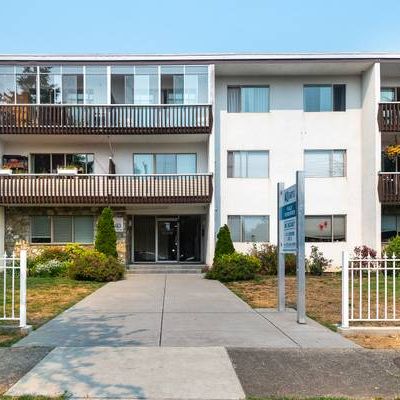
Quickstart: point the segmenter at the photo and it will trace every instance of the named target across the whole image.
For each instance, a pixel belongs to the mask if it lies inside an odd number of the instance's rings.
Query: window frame
[[[29,240],[30,244],[35,245],[64,245],[70,243],[76,243],[84,245],[93,245],[95,238],[95,223],[96,223],[94,215],[36,215],[34,216],[30,216],[30,225]],[[48,217],[50,220],[50,242],[36,242],[32,241],[32,234],[33,218],[35,217]],[[93,237],[91,242],[75,242],[75,217],[89,217],[92,219]],[[54,241],[54,217],[67,217],[72,219],[71,224],[71,234],[72,242],[58,242]]]
[[[196,152],[186,153],[187,152],[170,153],[164,152],[154,153],[144,152],[142,153],[132,153],[133,171],[134,175],[171,175],[171,174],[170,174],[158,173],[156,167],[156,156],[159,155],[173,155],[175,156],[176,166],[177,168],[177,156],[180,155],[194,155],[195,159],[195,166],[196,172],[192,173],[179,173],[177,172],[172,174],[173,175],[187,175],[198,174],[198,157]],[[152,156],[153,160],[152,161],[152,166],[154,173],[152,174],[136,174],[135,171],[135,155],[148,155]]]
[[[230,179],[269,179],[270,177],[270,151],[268,150],[228,150],[227,153],[227,178]],[[260,177],[255,177],[249,176],[248,161],[248,153],[266,153],[267,157],[267,167],[266,176]],[[233,176],[234,164],[233,162],[235,153],[246,153],[246,176]],[[232,176],[230,176],[230,168],[229,164],[230,154],[232,154]],[[240,165],[240,171],[242,171],[242,165]]]
[[[248,114],[253,114],[251,113],[257,114],[270,113],[270,85],[265,85],[249,84],[247,85],[227,85],[227,113],[232,114],[237,114],[241,113]],[[265,111],[242,111],[242,89],[245,88],[263,88],[267,89],[267,110]],[[229,89],[239,89],[239,111],[228,111],[228,103]]]
[[[305,242],[308,243],[343,243],[347,242],[347,214],[307,214],[309,215],[305,215],[305,221],[308,217],[319,218],[330,218],[331,222],[331,237],[329,241],[308,241],[306,238],[306,231],[305,234]],[[344,240],[335,240],[334,237],[334,221],[336,217],[344,217]]]
[[[84,172],[79,175],[91,175],[95,174],[95,153],[52,153],[31,153],[29,154],[28,165],[28,170],[32,172],[29,173],[36,174],[41,174],[33,171],[34,167],[34,156],[39,155],[49,155],[50,159],[50,171],[54,171],[53,164],[53,155],[62,155],[64,159],[64,167],[68,166],[67,161],[67,156],[81,155],[84,154],[86,157],[86,165],[85,163],[86,168],[85,172]],[[89,173],[87,171],[88,159],[88,155],[92,155],[93,157],[93,172]],[[50,175],[54,172],[49,172]]]
[[[345,83],[306,83],[308,84],[303,84],[303,112],[309,113],[322,112],[346,112],[347,110],[347,84]],[[316,110],[310,111],[306,110],[306,103],[305,88],[307,87],[330,87],[331,91],[331,109],[329,110]],[[335,90],[334,91],[335,87],[342,87],[340,86],[344,87],[344,110],[335,110],[335,98],[334,94]]]
[[[239,241],[233,240],[234,239],[231,240],[235,243],[269,243],[270,241],[270,215],[265,214],[261,215],[256,215],[254,214],[250,215],[246,215],[231,214],[227,215],[227,224],[230,230],[229,223],[229,219],[230,217],[234,217],[239,218]],[[244,240],[245,236],[245,225],[244,220],[248,217],[257,217],[266,218],[267,224],[267,240],[265,241],[259,241],[253,242]]]
[[[337,178],[347,178],[347,149],[303,149],[303,166],[305,178],[318,178],[322,179]],[[329,152],[329,176],[313,175],[308,175],[306,171],[306,152],[310,153],[315,152]],[[336,152],[340,152],[344,153],[343,158],[343,175],[333,175],[333,171],[334,153]]]

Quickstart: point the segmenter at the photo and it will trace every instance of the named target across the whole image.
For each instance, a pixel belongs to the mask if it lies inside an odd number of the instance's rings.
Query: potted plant
[[[78,174],[78,168],[74,165],[65,165],[67,166],[59,167],[57,169],[57,173],[61,175],[73,176]]]
[[[400,146],[399,144],[395,144],[393,145],[389,145],[386,147],[384,151],[388,158],[390,159],[394,159],[400,155]]]

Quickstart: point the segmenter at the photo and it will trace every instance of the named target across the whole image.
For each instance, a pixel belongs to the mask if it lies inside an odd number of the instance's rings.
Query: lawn
[[[336,330],[337,325],[341,323],[341,274],[329,273],[320,277],[316,276],[307,276],[307,287],[306,294],[307,314],[312,318],[331,329]],[[229,288],[251,306],[255,308],[275,308],[277,305],[277,278],[273,276],[268,276],[250,281],[236,282],[228,283],[227,286]],[[373,348],[393,348],[400,349],[400,335],[396,335],[389,337],[372,337],[361,335],[354,338],[356,342],[366,347]],[[293,275],[286,277],[286,298],[287,306],[295,308],[296,302],[296,279]],[[400,280],[396,286],[397,300],[397,307],[400,311]],[[357,305],[359,287],[356,283],[354,294],[354,301]],[[385,292],[381,289],[382,282],[379,282],[380,289],[380,297]],[[367,290],[364,287],[366,280],[363,280],[363,294]],[[388,286],[389,292],[392,289],[391,282]],[[374,280],[371,285],[375,285]]]
[[[67,278],[43,278],[29,277],[27,280],[27,321],[35,329],[85,297],[103,285],[104,283],[75,281]],[[0,332],[0,346],[8,346],[20,339],[21,335],[19,333],[3,332]],[[7,304],[10,305],[11,301],[10,291],[8,291]],[[3,277],[0,277],[0,289],[3,289]],[[18,294],[15,298],[17,304]],[[1,297],[1,307],[3,301]]]

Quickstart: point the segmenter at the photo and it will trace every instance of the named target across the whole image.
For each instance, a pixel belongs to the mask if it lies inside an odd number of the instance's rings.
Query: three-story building
[[[90,245],[94,240],[96,219],[104,206],[113,207],[118,236],[118,251],[127,263],[212,263],[216,232],[223,223],[229,224],[235,248],[246,252],[253,243],[277,242],[277,182],[293,184],[296,170],[304,170],[306,177],[306,240],[308,249],[314,243],[338,266],[341,252],[364,244],[379,250],[382,242],[399,232],[400,224],[400,182],[397,156],[385,151],[388,145],[396,144],[400,125],[400,56],[391,54],[307,54],[269,55],[216,54],[212,55],[132,56],[0,56],[0,155],[2,159],[0,174],[0,250],[12,251],[27,246],[32,253],[44,246],[75,242]]]

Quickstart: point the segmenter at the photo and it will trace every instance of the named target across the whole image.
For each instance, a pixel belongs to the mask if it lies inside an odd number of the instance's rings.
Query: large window
[[[184,104],[184,66],[161,66],[161,104]]]
[[[195,104],[208,103],[208,66],[185,66],[184,87],[184,104]]]
[[[265,178],[269,176],[269,151],[228,151],[228,161],[227,165],[228,169],[228,178]]]
[[[400,87],[382,87],[381,90],[381,102],[394,102],[399,101],[400,97]]]
[[[346,240],[346,215],[328,215],[326,216],[305,216],[305,242],[338,242]]]
[[[107,71],[106,67],[86,67],[86,72],[85,79],[86,77],[85,86],[85,104],[107,104]]]
[[[0,66],[0,104],[2,103],[11,104],[15,103],[15,89],[16,91],[15,82],[14,66]]]
[[[304,85],[304,111],[309,112],[338,111],[346,111],[346,86],[343,84],[336,84],[332,85],[328,84],[319,84],[317,85],[314,84],[310,85]]]
[[[60,66],[53,66],[51,67],[40,67],[39,70],[40,96],[40,104],[60,104],[62,99],[61,98],[62,79]]]
[[[83,243],[92,243],[94,235],[94,220],[93,216],[33,216],[31,219],[31,243],[68,243],[72,242]]]
[[[228,86],[227,111],[232,113],[247,112],[269,112],[269,86]]]
[[[134,104],[134,67],[112,67],[111,72],[111,104]]]
[[[304,169],[306,177],[344,177],[346,173],[346,150],[304,150]]]
[[[228,224],[233,242],[269,242],[269,216],[250,216],[228,215]]]
[[[62,102],[65,104],[84,104],[84,81],[83,66],[64,66],[62,70]]]
[[[400,215],[392,214],[386,214],[388,215],[383,214],[381,220],[381,238],[382,242],[386,242],[390,240],[390,239],[399,235],[400,235]]]
[[[134,104],[159,104],[159,89],[158,68],[150,66],[144,66],[135,68],[134,89]]]
[[[78,169],[78,173],[85,174],[92,174],[94,171],[94,155],[89,153],[89,154],[78,153],[74,154],[54,153],[52,154],[42,153],[44,154],[31,154],[31,173],[57,173],[57,169],[60,168],[73,165]]]
[[[134,168],[134,174],[189,174],[197,172],[197,158],[196,154],[189,153],[175,154],[169,154],[166,153],[162,154],[133,154]]]
[[[33,104],[37,102],[37,67],[16,67],[16,102],[19,104]]]

